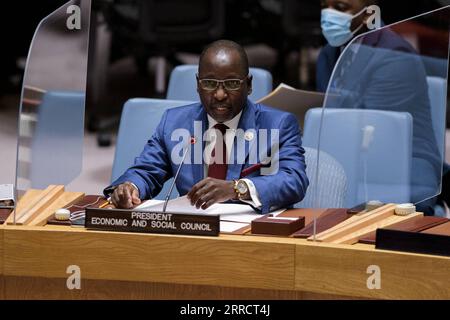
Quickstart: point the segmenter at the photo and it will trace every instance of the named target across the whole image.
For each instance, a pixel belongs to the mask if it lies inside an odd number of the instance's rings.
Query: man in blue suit
[[[266,213],[276,209],[291,206],[303,199],[309,182],[305,172],[304,150],[301,145],[300,130],[296,118],[291,114],[251,102],[247,98],[252,88],[252,79],[249,73],[248,59],[242,47],[232,41],[220,40],[209,45],[200,56],[197,84],[201,102],[169,110],[164,114],[158,127],[133,166],[107,188],[104,194],[112,194],[111,199],[114,205],[121,208],[131,208],[140,203],[142,199],[152,198],[159,193],[165,181],[174,176],[180,166],[182,155],[187,154],[176,183],[180,195],[187,195],[193,205],[204,210],[215,203],[233,200],[250,204],[261,213]]]
[[[317,63],[317,91],[338,93],[341,97],[330,100],[328,107],[340,107],[408,112],[413,116],[413,153],[411,173],[411,202],[420,202],[418,209],[430,215],[434,214],[435,198],[422,201],[438,192],[442,168],[442,160],[437,145],[432,125],[430,104],[428,95],[427,74],[421,57],[409,43],[393,31],[387,28],[370,33],[348,46],[349,42],[356,36],[369,30],[367,25],[369,16],[364,8],[370,5],[376,4],[376,0],[346,0],[342,1],[322,0],[322,32],[329,43],[321,50]],[[438,75],[446,79],[447,68],[436,68],[446,73]],[[448,166],[444,163],[444,175],[448,170]]]

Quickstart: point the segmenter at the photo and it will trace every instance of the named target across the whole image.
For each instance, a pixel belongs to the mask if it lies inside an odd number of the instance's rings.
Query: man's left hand
[[[211,178],[207,177],[209,178],[204,179],[193,186],[191,190],[187,195],[188,199],[190,199],[192,205],[195,205],[197,209],[200,208],[204,210],[208,208],[215,203],[227,201],[231,199],[236,199],[237,195],[234,189],[234,181],[228,181]]]

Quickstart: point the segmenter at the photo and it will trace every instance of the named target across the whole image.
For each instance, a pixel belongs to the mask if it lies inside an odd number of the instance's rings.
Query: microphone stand
[[[182,166],[183,166],[185,159],[190,148],[186,148],[182,159],[179,167],[174,177],[174,179],[166,196],[162,212],[165,213],[166,211],[166,210],[170,196],[172,192],[176,182]]]

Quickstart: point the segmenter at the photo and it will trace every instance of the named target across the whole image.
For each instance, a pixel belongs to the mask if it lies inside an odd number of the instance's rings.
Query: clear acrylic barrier
[[[0,96],[0,144],[1,148],[0,155],[1,153],[0,163],[0,209],[2,205],[6,205],[6,200],[3,204],[2,199],[7,197],[6,193],[10,194],[9,190],[15,181],[15,165],[17,142],[17,104],[15,101],[11,101],[11,96]]]
[[[318,190],[313,190],[315,207],[329,207],[326,194],[319,191],[327,187],[323,177],[330,174],[330,158],[345,171],[341,178],[345,180],[346,190],[336,202],[335,207],[351,208],[375,200],[385,203],[415,203],[419,211],[432,212],[434,197],[441,192],[442,172],[445,146],[445,119],[447,99],[447,86],[450,6],[363,34],[355,38],[343,51],[333,72],[322,109],[309,110],[306,122],[315,124],[315,134],[311,134],[309,145],[316,146],[320,153],[317,157],[317,171],[314,177]]]
[[[14,203],[14,194],[13,185],[15,181],[15,162],[17,142],[17,110],[14,110],[13,105],[8,99],[10,97],[0,97],[0,144],[1,148],[0,169],[0,225],[6,217],[7,212],[9,212]]]
[[[28,189],[44,189],[51,185],[69,185],[82,171],[85,98],[86,87],[91,0],[80,1],[70,1],[43,19],[37,27],[30,47],[24,76],[22,93],[20,105],[17,156],[16,181],[17,196],[22,196]]]

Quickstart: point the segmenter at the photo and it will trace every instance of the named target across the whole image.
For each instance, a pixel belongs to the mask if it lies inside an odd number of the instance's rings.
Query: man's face
[[[202,103],[207,113],[217,121],[221,123],[232,119],[241,111],[246,104],[247,97],[251,89],[251,78],[247,77],[246,71],[242,66],[239,55],[236,51],[226,50],[212,51],[206,53],[199,67],[199,73],[198,77],[200,80],[205,79],[228,80],[226,79],[239,79],[244,80],[240,85],[239,90],[227,90],[222,82],[215,90],[207,90],[203,89],[199,81],[197,81],[197,89]]]
[[[332,9],[349,14],[354,15],[358,13],[366,7],[365,0],[321,0],[322,9]],[[366,15],[362,14],[352,20],[351,30],[354,30],[363,23],[365,23]]]

